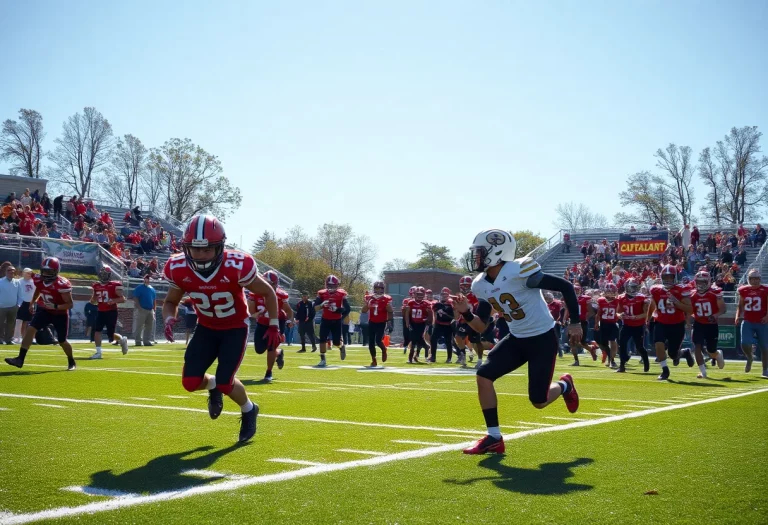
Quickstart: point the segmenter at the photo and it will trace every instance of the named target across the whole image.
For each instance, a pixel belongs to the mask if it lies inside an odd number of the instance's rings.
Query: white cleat
[[[721,350],[717,350],[717,355],[716,359],[717,365],[719,369],[723,369],[725,364],[724,359],[723,351]]]
[[[124,355],[128,353],[128,340],[127,336],[122,336],[120,341],[120,345],[122,350],[122,354]]]
[[[98,352],[89,357],[89,360],[98,360],[102,359],[102,354]]]

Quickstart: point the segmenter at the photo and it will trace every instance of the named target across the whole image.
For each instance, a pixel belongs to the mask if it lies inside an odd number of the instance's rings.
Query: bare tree
[[[45,136],[43,129],[42,117],[36,110],[19,109],[19,121],[8,119],[4,121],[0,133],[0,158],[10,161],[12,165],[9,170],[11,174],[22,173],[29,177],[40,178],[40,162],[43,155],[41,148],[41,143]]]
[[[54,140],[57,145],[53,152],[49,155],[55,166],[51,169],[49,178],[60,185],[70,189],[82,197],[89,197],[94,179],[97,174],[109,160],[113,143],[113,135],[111,125],[100,112],[91,107],[86,107],[82,114],[78,113],[68,118],[64,124],[62,136]]]
[[[376,248],[368,237],[364,235],[356,235],[348,224],[340,225],[332,223],[319,226],[314,244],[317,256],[344,280],[346,286],[351,288],[357,283],[364,282],[372,271],[377,252]]]
[[[720,225],[724,218],[725,209],[722,202],[725,194],[725,190],[720,179],[718,168],[712,157],[710,148],[706,147],[702,151],[699,157],[699,165],[698,170],[699,176],[704,182],[709,189],[704,205],[700,209],[703,215],[706,219],[714,221],[715,224]]]
[[[161,201],[163,197],[164,179],[159,168],[151,162],[147,162],[144,169],[140,172],[139,179],[140,196],[148,203],[149,210],[153,212],[158,208],[162,208]]]
[[[143,172],[146,168],[147,150],[138,138],[127,133],[122,138],[118,138],[113,151],[107,171],[108,178],[107,191],[107,196],[114,191],[113,187],[120,185],[120,202],[115,204],[121,207],[127,206],[131,208],[137,203],[139,183]],[[113,201],[118,200],[116,191]]]
[[[571,231],[575,230],[597,228],[602,228],[609,227],[609,220],[603,215],[592,211],[582,203],[567,202],[558,204],[555,210],[556,214],[556,218],[553,222],[554,226],[563,229]]]
[[[645,224],[655,223],[675,227],[679,226],[679,222],[672,211],[672,205],[673,197],[668,187],[664,185],[663,180],[647,171],[643,171],[630,175],[627,181],[627,189],[619,193],[619,201],[623,208],[631,211],[618,213],[615,218],[616,223],[624,225],[636,223]]]
[[[166,141],[162,147],[152,149],[150,155],[150,165],[161,175],[163,194],[163,206],[168,213],[178,221],[184,222],[196,214],[205,211],[216,215],[223,220],[235,208],[239,207],[242,199],[239,189],[231,185],[229,181],[222,173],[221,163],[216,156],[209,153],[189,139],[174,138]]]
[[[665,178],[660,179],[662,184],[668,189],[671,196],[671,204],[678,212],[684,225],[690,223],[692,207],[694,199],[692,185],[692,180],[694,169],[690,161],[691,155],[691,149],[688,145],[679,147],[671,142],[664,151],[660,147],[655,154],[657,161],[657,166],[664,171]]]
[[[388,261],[383,265],[382,272],[392,271],[396,271],[405,270],[410,268],[410,264],[407,260],[399,258],[395,258],[395,259]]]

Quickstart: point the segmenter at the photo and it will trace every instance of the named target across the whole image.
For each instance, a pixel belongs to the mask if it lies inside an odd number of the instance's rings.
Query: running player
[[[622,324],[619,339],[620,364],[617,372],[622,373],[626,372],[626,364],[630,359],[628,348],[628,344],[631,339],[643,362],[644,372],[648,372],[650,367],[648,354],[644,346],[645,324],[649,301],[644,295],[639,293],[640,285],[635,279],[629,279],[625,284],[625,293],[619,296],[619,307]]]
[[[586,342],[588,330],[588,319],[595,316],[595,311],[592,307],[592,296],[582,293],[582,288],[578,283],[574,283],[574,291],[577,296],[579,318],[583,336],[577,345],[569,344],[574,361],[570,366],[580,366],[579,357],[579,348],[586,350],[591,356],[593,361],[597,360],[596,350]],[[570,313],[566,310],[566,317],[570,317]]]
[[[410,334],[408,328],[406,320],[405,312],[408,302],[414,298],[414,294],[417,287],[412,285],[409,290],[408,296],[403,299],[401,307],[401,311],[403,338],[403,351],[404,355],[409,349],[410,345]]]
[[[334,275],[329,275],[326,279],[326,288],[319,290],[314,305],[316,311],[322,310],[322,316],[320,326],[320,362],[317,367],[326,367],[326,359],[325,355],[329,340],[340,349],[340,357],[342,361],[346,359],[346,349],[342,337],[342,318],[349,314],[351,309],[347,299],[347,292],[340,288],[340,280]]]
[[[264,296],[246,292],[249,314],[256,319],[257,324],[254,337],[254,343],[256,354],[260,355],[267,352],[267,370],[262,382],[271,383],[273,379],[272,373],[275,362],[280,370],[284,367],[284,350],[279,348],[269,348],[265,336],[270,324],[270,319],[267,310],[267,304]],[[293,312],[288,302],[289,294],[279,287],[279,278],[276,272],[269,270],[263,274],[264,280],[268,282],[274,291],[277,298],[279,311],[278,318],[281,335],[285,325],[285,319],[292,318]]]
[[[692,341],[694,345],[695,359],[700,371],[696,378],[707,378],[706,364],[703,355],[703,346],[705,345],[710,358],[714,359],[720,369],[724,368],[724,359],[722,350],[717,349],[719,335],[718,318],[726,312],[726,306],[720,289],[712,286],[711,275],[705,271],[699,271],[694,278],[695,289],[691,297],[694,321],[692,336]]]
[[[493,309],[501,313],[509,325],[510,333],[497,343],[482,366],[477,371],[477,382],[479,398],[488,433],[472,446],[464,450],[464,454],[503,453],[505,448],[499,425],[494,381],[528,363],[528,397],[535,408],[544,408],[562,395],[570,413],[578,411],[579,399],[570,374],[561,375],[559,382],[551,382],[559,345],[554,332],[554,322],[541,295],[542,290],[559,291],[563,296],[571,316],[567,331],[572,344],[577,344],[582,335],[578,317],[578,304],[572,285],[564,279],[543,273],[537,262],[529,258],[515,259],[516,243],[513,236],[504,230],[492,229],[478,233],[471,247],[473,270],[480,272],[472,284],[472,291],[479,299],[477,313],[473,313],[465,296],[459,294],[454,306],[473,329],[480,334],[485,330]]]
[[[600,335],[598,343],[603,353],[610,356],[605,365],[613,369],[617,369],[618,367],[615,362],[615,358],[618,348],[617,342],[619,334],[618,324],[619,302],[617,298],[617,294],[618,290],[616,285],[611,282],[605,285],[604,296],[597,299],[597,309],[595,319],[595,329]]]
[[[761,275],[758,269],[754,268],[748,271],[747,280],[748,284],[738,287],[739,301],[735,320],[737,327],[741,322],[741,340],[742,350],[747,358],[745,373],[750,373],[754,357],[752,345],[756,345],[761,352],[762,366],[762,378],[768,378],[768,286],[761,284]]]
[[[256,264],[251,255],[238,251],[225,248],[226,235],[222,224],[212,215],[198,215],[193,217],[185,229],[182,240],[183,254],[174,255],[166,262],[164,276],[170,285],[163,306],[163,316],[165,320],[165,336],[172,343],[174,339],[173,327],[177,319],[179,303],[186,294],[193,300],[198,319],[198,325],[186,349],[182,374],[182,385],[188,391],[208,390],[208,408],[211,419],[217,419],[223,410],[223,395],[227,395],[240,406],[242,415],[239,442],[246,442],[255,435],[258,406],[250,400],[242,383],[235,377],[247,348],[249,325],[249,313],[243,289],[265,297],[266,309],[269,315],[269,325],[265,335],[268,348],[276,348],[280,343],[277,297],[271,285],[259,276]],[[205,373],[218,360],[215,375]]]
[[[547,291],[542,294],[552,316],[555,321],[555,332],[559,345],[558,354],[559,358],[563,356],[563,352],[561,343],[561,329],[564,312],[564,306],[562,302],[555,299],[553,293]]]
[[[364,303],[361,309],[361,313],[369,313],[368,338],[369,351],[372,359],[371,367],[378,366],[376,347],[378,346],[381,350],[382,363],[387,361],[387,347],[384,345],[383,340],[385,329],[390,333],[392,332],[394,315],[392,305],[392,297],[384,293],[386,284],[382,281],[376,281],[373,286],[373,295],[366,295]]]
[[[93,293],[90,302],[97,305],[98,310],[95,324],[93,330],[96,351],[89,359],[102,359],[102,331],[106,328],[109,342],[119,342],[124,356],[128,351],[128,338],[115,332],[118,319],[118,305],[125,302],[122,283],[112,279],[112,269],[108,266],[104,266],[99,273],[99,281],[92,285]]]
[[[459,312],[454,309],[454,313],[456,317],[455,326],[456,335],[454,339],[458,350],[458,363],[465,367],[467,366],[467,361],[472,362],[475,354],[472,347],[481,346],[480,334],[473,330],[460,314]],[[469,276],[463,276],[459,282],[459,287],[460,293],[466,297],[473,311],[477,308],[478,301],[476,296],[471,292],[472,278]],[[479,355],[480,359],[474,368],[478,368],[481,364],[482,358],[482,354]]]
[[[48,257],[42,262],[40,275],[33,276],[35,291],[29,306],[30,313],[34,312],[34,316],[29,324],[21,342],[19,354],[16,358],[5,358],[5,363],[22,369],[29,348],[35,338],[36,332],[52,324],[56,332],[58,341],[68,359],[67,370],[71,371],[76,369],[76,364],[73,357],[71,344],[67,340],[69,324],[69,310],[73,308],[72,287],[67,279],[59,275],[61,265],[58,259],[54,257]],[[36,311],[34,304],[38,303]]]
[[[427,324],[431,322],[432,312],[432,305],[425,300],[425,289],[419,285],[414,294],[415,298],[408,302],[405,312],[407,325],[410,332],[411,348],[408,361],[410,363],[418,363],[419,352],[423,348],[425,352],[425,362],[430,362],[429,351],[429,347],[424,338],[424,334]]]

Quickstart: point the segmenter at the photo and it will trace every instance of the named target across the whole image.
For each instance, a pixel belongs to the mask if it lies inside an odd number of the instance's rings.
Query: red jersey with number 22
[[[756,288],[749,285],[745,285],[738,288],[738,293],[744,302],[744,310],[742,313],[745,321],[752,323],[760,323],[766,315],[768,311],[768,286],[762,285]]]
[[[56,280],[49,284],[44,284],[39,274],[33,278],[36,289],[40,291],[40,295],[38,301],[38,306],[44,308],[50,313],[60,315],[66,315],[69,310],[52,310],[46,307],[44,303],[48,303],[56,305],[65,304],[62,295],[63,294],[72,292],[72,287],[70,283],[66,278],[59,276]]]
[[[387,306],[392,300],[391,296],[387,295],[383,295],[379,296],[370,296],[366,299],[369,306],[368,314],[369,312],[369,322],[378,323],[386,322],[388,319]]]
[[[686,314],[675,306],[670,297],[673,296],[682,302],[685,298],[690,298],[692,292],[682,285],[674,285],[669,291],[661,285],[654,285],[650,291],[652,297],[657,306],[656,311],[656,321],[660,323],[669,325],[683,323],[685,322]]]
[[[191,268],[182,254],[170,258],[165,265],[164,276],[171,286],[182,290],[192,299],[200,325],[213,330],[223,330],[247,327],[249,315],[243,288],[251,284],[258,276],[258,268],[252,256],[236,250],[224,250],[222,263],[210,276],[204,277]]]
[[[117,304],[111,304],[108,302],[118,298],[118,290],[121,294],[123,289],[122,283],[115,281],[111,281],[106,283],[98,282],[94,283],[92,287],[94,291],[98,305],[98,311],[102,312],[111,311],[118,309]]]

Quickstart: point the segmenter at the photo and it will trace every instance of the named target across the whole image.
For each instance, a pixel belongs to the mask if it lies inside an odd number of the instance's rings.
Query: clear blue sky
[[[531,2],[403,1],[369,2],[0,2],[0,118],[14,118],[19,107],[41,111],[48,133],[45,145],[49,150],[65,118],[90,104],[108,117],[116,134],[133,133],[151,148],[172,137],[188,137],[221,158],[226,175],[244,192],[244,206],[226,222],[230,239],[248,247],[264,229],[280,234],[295,223],[312,232],[324,221],[348,222],[373,239],[379,250],[378,266],[395,257],[414,259],[421,240],[449,246],[455,256],[465,250],[478,230],[496,226],[551,234],[554,205],[567,200],[591,202],[610,218],[618,211],[617,197],[627,174],[654,167],[653,151],[669,142],[690,145],[696,153],[724,136],[732,126],[757,125],[768,133],[768,2],[756,1]]]

